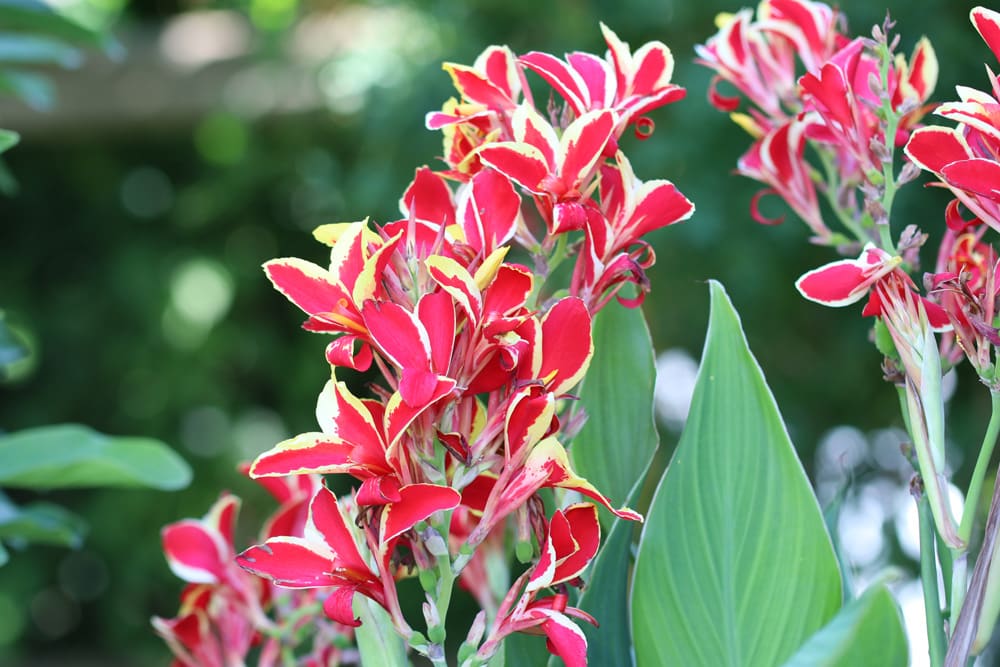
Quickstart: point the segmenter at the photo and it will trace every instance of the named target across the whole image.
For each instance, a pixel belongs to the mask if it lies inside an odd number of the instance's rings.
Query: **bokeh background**
[[[270,287],[259,266],[274,256],[299,256],[322,262],[325,254],[308,233],[319,223],[362,219],[391,220],[414,169],[440,154],[440,136],[423,128],[423,117],[454,93],[441,61],[471,62],[486,45],[503,42],[516,51],[605,50],[597,22],[604,21],[634,47],[653,38],[668,43],[676,57],[675,81],[688,88],[687,100],[653,113],[657,131],[647,141],[623,141],[640,178],[670,178],[698,205],[693,219],[653,235],[658,261],[650,273],[653,291],[644,306],[662,367],[663,461],[668,457],[707,323],[707,278],[720,279],[729,290],[803,459],[826,501],[847,485],[838,537],[851,544],[860,582],[891,566],[914,570],[897,508],[908,476],[898,463],[896,392],[882,381],[879,361],[857,307],[832,311],[801,300],[792,286],[797,275],[834,257],[807,242],[808,231],[792,217],[778,228],[755,225],[747,212],[756,185],[731,173],[750,138],[705,101],[709,72],[693,63],[693,45],[714,33],[713,15],[742,6],[731,0],[692,3],[679,0],[507,0],[360,2],[310,0],[190,1],[57,0],[62,11],[113,34],[121,48],[89,52],[75,70],[41,70],[53,80],[57,98],[47,111],[0,99],[0,126],[20,131],[23,142],[4,156],[18,190],[0,198],[0,307],[37,349],[36,362],[17,383],[0,387],[0,430],[58,422],[82,422],[108,433],[156,436],[174,446],[195,468],[194,482],[185,492],[97,491],[49,494],[87,518],[92,529],[81,551],[34,547],[0,570],[0,663],[7,665],[167,665],[168,652],[148,627],[150,614],[174,615],[181,583],[166,568],[159,546],[159,529],[167,522],[202,514],[223,488],[245,497],[243,538],[248,541],[271,504],[234,466],[291,434],[313,429],[315,398],[329,372],[321,358],[325,339],[300,330],[301,314]],[[891,10],[907,54],[921,34],[931,37],[941,62],[935,100],[951,100],[956,82],[984,88],[990,54],[966,20],[971,3],[940,0],[843,1],[853,32],[866,33]],[[952,464],[961,482],[972,472],[962,453],[978,445],[988,412],[988,397],[970,374],[959,371],[951,411]],[[942,226],[945,193],[913,184],[897,198],[896,224],[917,223],[935,237]],[[766,212],[786,212],[773,200]]]

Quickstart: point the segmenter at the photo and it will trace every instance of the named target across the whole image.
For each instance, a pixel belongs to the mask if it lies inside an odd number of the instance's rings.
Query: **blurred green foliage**
[[[162,524],[203,513],[223,488],[245,497],[242,547],[271,505],[234,467],[287,435],[314,428],[314,401],[329,372],[321,359],[325,340],[298,328],[303,316],[270,287],[259,265],[274,256],[298,256],[322,262],[325,254],[308,233],[317,224],[371,217],[386,222],[398,214],[397,200],[418,165],[434,162],[441,139],[423,128],[423,116],[453,94],[442,60],[469,63],[490,43],[506,43],[516,51],[603,50],[599,19],[634,46],[655,38],[668,43],[678,59],[674,80],[688,89],[688,99],[652,114],[657,128],[651,139],[623,141],[640,178],[670,178],[699,207],[692,221],[654,234],[658,262],[650,274],[653,292],[644,305],[657,349],[681,347],[698,356],[708,312],[707,278],[725,283],[807,466],[821,432],[842,422],[869,429],[898,423],[894,392],[885,385],[858,309],[830,310],[802,301],[792,286],[798,274],[832,259],[826,250],[808,245],[806,228],[792,219],[777,228],[758,227],[747,214],[756,185],[731,173],[750,138],[705,101],[709,72],[693,63],[693,45],[714,33],[713,14],[740,8],[733,2],[690,3],[677,0],[324,2],[284,1],[131,3],[79,0],[69,10],[100,25],[122,13],[113,30],[127,48],[120,65],[88,52],[85,66],[132,72],[131,105],[147,103],[142,114],[58,116],[58,109],[116,93],[110,77],[106,88],[82,91],[63,78],[53,122],[16,127],[22,143],[3,155],[22,187],[17,197],[0,200],[0,306],[39,356],[35,371],[13,386],[0,386],[0,428],[11,431],[58,421],[86,423],[103,432],[141,434],[174,443],[195,468],[194,485],[182,494],[136,491],[52,492],[47,499],[72,508],[92,526],[86,546],[78,552],[44,547],[0,570],[0,661],[4,664],[166,665],[167,651],[147,626],[150,614],[174,615],[180,584],[165,567],[158,539]],[[135,43],[163,56],[163,43],[148,38],[191,9],[225,8],[244,18],[249,36],[237,69],[218,62],[198,70],[224,89],[208,107],[184,106],[201,88],[173,88],[165,98],[158,80],[141,70]],[[956,82],[982,87],[989,54],[968,25],[966,3],[894,0],[883,5],[851,0],[841,3],[854,31],[864,33],[890,9],[907,52],[923,33],[932,39],[942,64],[936,100],[951,99]],[[288,44],[304,32],[300,18],[320,10],[343,16],[345,24],[311,36],[332,49],[327,60],[298,67],[319,102],[296,106],[273,73],[294,60]],[[971,449],[984,423],[987,400],[966,374],[952,408],[955,440]],[[917,222],[933,235],[941,227],[945,193],[912,185],[899,196],[896,223]],[[767,213],[785,212],[775,200]]]

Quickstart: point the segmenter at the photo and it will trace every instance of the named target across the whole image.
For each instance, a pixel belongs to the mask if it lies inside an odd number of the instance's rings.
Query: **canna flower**
[[[943,104],[936,110],[936,114],[958,123],[957,128],[927,127],[914,132],[905,149],[911,160],[923,169],[932,172],[974,216],[1000,232],[1000,192],[997,187],[1000,177],[1000,115],[996,112],[1000,105],[1000,86],[994,73],[987,68],[992,89],[990,94],[962,86],[957,88],[960,101]],[[996,57],[1000,60],[1000,13],[977,6],[970,13],[971,21]]]
[[[912,280],[901,267],[902,260],[868,243],[857,259],[839,260],[804,274],[795,285],[807,299],[830,306],[846,306],[869,296],[862,315],[879,317],[889,333],[903,366],[903,380],[912,435],[919,468],[935,522],[942,539],[952,548],[964,548],[947,501],[947,480],[945,476],[944,408],[941,392],[941,364],[934,332],[947,330],[951,327],[948,314],[942,307],[919,294]]]
[[[958,348],[957,353],[949,355],[953,363],[965,355],[982,378],[991,370],[992,347],[1000,345],[1000,333],[995,325],[997,299],[1000,294],[997,273],[1000,269],[1000,260],[992,247],[980,242],[986,226],[978,225],[969,230],[947,228],[942,240],[935,273],[927,277],[932,292],[948,315],[953,329],[949,340],[942,341],[942,348],[948,351],[950,341]]]
[[[703,45],[696,45],[697,62],[716,71],[709,90],[709,101],[720,110],[733,113],[739,106],[739,98],[722,96],[717,89],[718,84],[724,81],[735,87],[754,105],[749,116],[733,116],[741,125],[757,127],[759,135],[785,124],[802,109],[798,91],[797,60],[801,61],[807,72],[815,72],[847,41],[836,29],[841,16],[827,4],[807,0],[763,0],[757,9],[757,21],[752,21],[752,11],[746,8],[735,14],[722,14],[715,20],[720,30]]]
[[[492,142],[479,148],[479,156],[482,161],[535,195],[551,235],[583,228],[586,218],[582,201],[589,197],[588,186],[612,138],[617,119],[613,112],[605,110],[589,112],[574,120],[564,131],[561,137],[557,136],[555,129],[530,106],[522,105],[513,113],[512,120],[514,141]]]
[[[579,52],[568,54],[561,60],[547,53],[531,52],[519,58],[519,62],[542,77],[564,100],[577,118],[591,111],[608,110],[614,111],[618,119],[615,135],[619,136],[626,126],[633,123],[644,126],[651,133],[652,122],[642,116],[655,108],[683,99],[686,93],[684,89],[670,82],[673,73],[674,61],[671,51],[661,42],[648,42],[633,55],[627,43],[622,42],[615,33],[602,23],[601,28],[609,49],[607,56],[603,59],[591,54]]]
[[[511,589],[501,606],[490,635],[479,651],[479,657],[488,658],[497,647],[502,639],[513,632],[544,633],[550,653],[560,657],[568,667],[586,665],[587,642],[585,636],[570,617],[576,617],[596,625],[596,621],[583,611],[567,605],[568,598],[564,590],[566,585],[581,585],[580,576],[596,554],[600,539],[600,529],[596,507],[588,503],[581,503],[556,511],[545,527],[545,537],[539,540],[543,553],[537,564],[520,578]],[[539,599],[538,595],[544,588],[558,589],[555,595]]]

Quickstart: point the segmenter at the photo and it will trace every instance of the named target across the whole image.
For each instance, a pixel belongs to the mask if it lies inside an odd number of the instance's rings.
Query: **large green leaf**
[[[410,664],[407,655],[407,649],[401,637],[396,633],[389,614],[377,603],[361,595],[356,595],[353,604],[353,610],[362,624],[354,631],[362,665],[385,665],[386,667],[403,666]]]
[[[711,282],[712,307],[706,343],[687,425],[671,463],[661,480],[644,525],[633,578],[631,613],[636,660],[639,667],[663,665],[705,666],[780,665],[837,612],[841,599],[841,585],[836,558],[818,505],[793,448],[772,395],[744,337],[738,316],[720,284]]]
[[[877,665],[881,667],[906,667],[909,661],[907,640],[896,603],[884,586],[878,585],[868,590],[859,598],[848,604],[824,627],[815,634],[785,663],[783,667],[854,667],[858,665]]]
[[[191,472],[184,460],[164,443],[148,438],[107,436],[84,426],[68,424],[40,427],[21,431],[0,438],[0,487],[44,488],[114,486],[121,487],[150,487],[165,490],[184,488],[190,482]]]
[[[613,301],[596,316],[593,329],[595,353],[580,392],[580,402],[589,417],[580,433],[573,439],[570,452],[576,472],[588,480],[615,503],[623,504],[630,497],[638,482],[648,468],[658,444],[658,437],[653,418],[653,395],[655,379],[655,367],[651,340],[642,310],[628,309]],[[609,513],[601,511],[602,526],[607,530],[615,517]]]

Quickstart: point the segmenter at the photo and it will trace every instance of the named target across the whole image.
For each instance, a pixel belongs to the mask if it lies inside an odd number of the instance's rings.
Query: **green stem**
[[[938,580],[936,564],[934,526],[927,497],[922,493],[917,501],[920,531],[921,577],[925,607],[929,652],[931,667],[939,667],[943,665],[945,654],[945,644],[944,627],[938,591]]]
[[[895,137],[899,120],[897,112],[893,109],[891,99],[887,92],[882,95],[882,109],[886,119],[885,137],[885,148],[888,154],[888,159],[882,165],[884,191],[881,203],[886,214],[886,223],[878,225],[882,249],[893,255],[898,254],[891,237],[891,230],[888,222],[891,218],[891,211],[897,187],[894,169],[894,159]],[[889,72],[892,56],[887,45],[883,44],[879,47],[880,63],[880,76],[884,92],[889,90]]]
[[[970,538],[977,508],[979,504],[983,484],[997,440],[1000,435],[1000,392],[991,391],[991,415],[980,451],[975,466],[970,483],[959,529],[959,537],[968,544]]]

